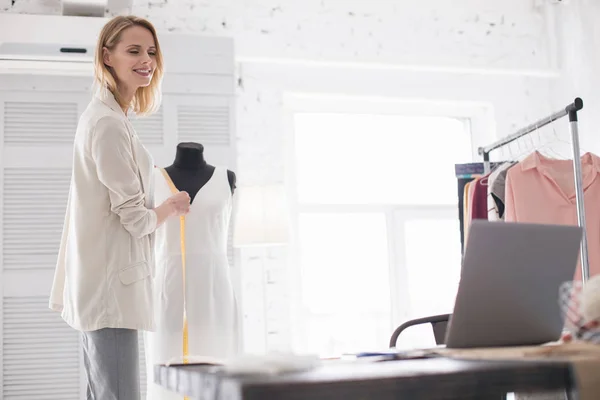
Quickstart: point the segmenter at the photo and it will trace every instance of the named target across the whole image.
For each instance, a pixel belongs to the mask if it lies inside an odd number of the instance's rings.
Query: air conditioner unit
[[[102,27],[109,19],[97,17],[81,17],[54,15],[0,14],[0,73],[37,74],[92,75],[95,44]]]
[[[55,15],[0,14],[0,74],[25,74],[75,76],[93,76],[93,63],[96,43],[103,26],[111,19],[102,17],[86,17]],[[198,76],[204,74],[224,76],[234,75],[234,50],[232,37],[210,37],[174,32],[159,31],[160,43],[164,57],[168,62],[167,68],[172,80],[185,82],[192,75]]]

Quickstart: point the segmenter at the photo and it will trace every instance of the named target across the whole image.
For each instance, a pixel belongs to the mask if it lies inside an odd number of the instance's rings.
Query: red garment
[[[480,219],[484,220],[488,220],[488,205],[487,201],[488,195],[488,186],[487,188],[489,174],[473,182],[474,187],[473,196],[471,204],[471,220]]]

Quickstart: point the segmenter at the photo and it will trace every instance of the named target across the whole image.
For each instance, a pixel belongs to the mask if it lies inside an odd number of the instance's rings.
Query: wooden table
[[[194,399],[209,400],[285,400],[308,399],[353,400],[390,399],[499,399],[506,393],[561,390],[572,392],[574,381],[569,363],[526,361],[468,361],[439,358],[393,361],[364,364],[325,365],[312,371],[274,376],[235,376],[226,374],[217,367],[194,365],[155,366],[155,382],[169,389]]]

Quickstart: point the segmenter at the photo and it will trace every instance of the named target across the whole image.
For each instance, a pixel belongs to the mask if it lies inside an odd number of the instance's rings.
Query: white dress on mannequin
[[[168,391],[153,383],[153,366],[158,363],[183,362],[183,336],[184,292],[185,296],[188,327],[188,356],[204,356],[226,359],[236,356],[238,352],[238,311],[227,258],[227,237],[232,208],[232,196],[226,169],[217,167],[209,180],[197,193],[185,218],[185,289],[183,271],[180,218],[171,218],[156,230],[156,271],[154,283],[156,330],[145,334],[145,347],[148,379],[146,400],[180,400],[184,397]],[[172,183],[160,168],[155,168],[155,200],[158,205],[172,195]]]

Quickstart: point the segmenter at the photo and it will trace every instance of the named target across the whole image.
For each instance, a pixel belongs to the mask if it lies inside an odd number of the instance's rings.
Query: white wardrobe
[[[0,74],[0,361],[0,400],[77,400],[86,398],[79,334],[66,325],[58,314],[48,310],[48,299],[63,221],[70,176],[71,146],[78,118],[90,99],[92,76],[48,75],[21,75],[17,73]],[[205,145],[205,156],[210,163],[235,170],[234,99],[235,87],[233,42],[226,38],[207,38],[190,35],[159,33],[165,56],[167,71],[163,86],[164,95],[160,111],[150,118],[133,121],[138,133],[153,155],[158,166],[168,166],[173,160],[177,143],[183,141],[194,141]],[[140,342],[141,372],[145,373],[143,361],[143,343]],[[233,254],[230,250],[230,265],[234,266]],[[233,271],[234,278],[239,280],[239,274]],[[142,376],[144,391],[146,377]]]

